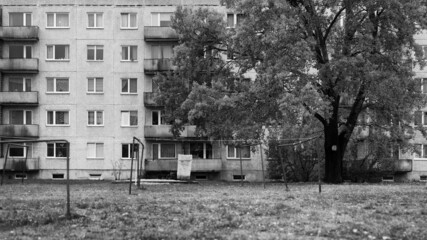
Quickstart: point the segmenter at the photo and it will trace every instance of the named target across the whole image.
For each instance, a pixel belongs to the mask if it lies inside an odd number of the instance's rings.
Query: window
[[[68,156],[67,145],[66,143],[47,143],[47,157],[50,158],[61,158],[66,157]]]
[[[102,143],[87,143],[87,158],[104,158],[104,144]]]
[[[420,78],[421,84],[421,91],[423,94],[427,94],[427,78],[422,78],[421,80]]]
[[[122,50],[121,54],[122,56],[121,60],[124,61],[136,61],[137,59],[137,46],[122,46]]]
[[[158,12],[155,12],[151,14],[151,25],[154,26],[168,27],[171,26],[171,16],[174,14],[171,12],[166,12],[162,13]]]
[[[132,156],[131,152],[132,150],[132,144],[130,143],[126,144],[122,144],[122,158],[127,159],[131,158]],[[136,144],[134,146],[134,152],[139,151],[139,146],[140,145]]]
[[[19,146],[11,145],[9,148],[9,150],[8,157],[23,158],[25,158],[27,154],[27,147],[25,146]]]
[[[22,26],[32,26],[32,15],[31,13],[15,12],[16,13],[11,12],[10,14],[9,12],[9,26],[19,27]]]
[[[175,144],[169,143],[161,143],[157,144],[153,144],[153,159],[172,158],[176,158],[176,149]]]
[[[47,45],[47,60],[69,60],[69,45]]]
[[[103,78],[88,78],[88,85],[87,92],[90,93],[103,93]]]
[[[168,59],[173,58],[173,45],[152,45],[151,50],[153,59]]]
[[[52,175],[52,179],[64,179],[64,174],[60,173],[53,173]]]
[[[10,77],[8,83],[9,83],[8,88],[9,92],[30,92],[31,90],[31,78],[20,78]]]
[[[194,143],[190,143],[190,153],[193,157],[193,159],[212,159],[212,145],[209,143],[204,143],[196,142]]]
[[[91,126],[103,126],[103,111],[88,111],[88,125]]]
[[[47,13],[47,28],[68,28],[69,26],[69,13]]]
[[[234,28],[239,24],[240,24],[243,19],[243,14],[238,14],[231,13],[227,14],[227,27],[230,28]]]
[[[124,78],[126,79],[121,79],[121,93],[129,94],[136,93],[137,93],[137,79],[135,78]]]
[[[69,125],[69,111],[47,111],[47,125]]]
[[[88,45],[87,48],[87,60],[90,61],[102,61],[103,59],[103,45]]]
[[[69,91],[69,79],[67,78],[47,78],[47,93],[68,93]]]
[[[121,28],[128,29],[133,29],[137,28],[137,14],[135,13],[121,13]]]
[[[10,110],[9,113],[9,124],[16,125],[31,125],[32,123],[32,111],[26,110]]]
[[[27,179],[27,175],[25,174],[21,174],[23,173],[19,174],[15,174],[14,178],[17,179]]]
[[[165,123],[164,117],[162,111],[158,110],[159,111],[154,110],[153,112],[152,110],[152,125],[164,125]]]
[[[32,58],[32,46],[30,45],[9,45],[9,58],[12,59],[28,59]]]
[[[103,13],[97,12],[99,13],[88,13],[88,28],[103,28]]]
[[[121,126],[137,126],[138,124],[138,112],[136,111],[121,111]]]
[[[240,149],[237,147],[232,146],[228,145],[227,148],[227,158],[232,159],[240,159],[240,151],[241,153],[242,158],[247,159],[251,158],[250,157],[250,147],[248,146],[244,146]]]
[[[421,175],[420,177],[420,181],[425,181],[423,182],[427,181],[427,175]]]
[[[239,181],[244,180],[245,180],[245,175],[233,175],[233,180],[241,180]]]
[[[414,155],[415,158],[427,158],[427,145],[425,144],[415,144]]]

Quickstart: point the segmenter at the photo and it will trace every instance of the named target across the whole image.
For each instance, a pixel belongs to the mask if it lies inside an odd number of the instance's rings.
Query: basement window
[[[89,174],[89,179],[92,180],[101,180],[101,175],[103,174]]]
[[[427,175],[424,175],[420,176],[420,181],[426,182],[427,180]]]
[[[382,179],[383,182],[394,182],[394,176],[383,176]]]
[[[197,180],[207,180],[208,179],[206,175],[196,175],[195,178]]]
[[[64,179],[64,174],[59,173],[56,173],[52,174],[52,179]]]
[[[233,175],[233,180],[245,180],[245,175]]]
[[[17,179],[27,179],[27,175],[25,174],[15,174],[14,178]]]

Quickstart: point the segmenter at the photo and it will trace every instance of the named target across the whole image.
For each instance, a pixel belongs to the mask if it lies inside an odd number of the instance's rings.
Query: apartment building
[[[173,54],[173,46],[177,44],[177,35],[170,27],[170,17],[178,5],[193,7],[210,7],[224,12],[225,19],[227,11],[218,1],[198,0],[99,0],[93,1],[77,0],[1,0],[0,9],[0,140],[25,139],[43,140],[50,139],[65,139],[71,143],[69,153],[64,143],[33,143],[14,145],[1,144],[0,169],[5,170],[9,178],[61,179],[66,177],[66,156],[70,155],[70,179],[114,179],[114,173],[121,169],[121,178],[129,178],[133,136],[143,140],[145,168],[149,177],[169,177],[176,173],[178,154],[193,154],[192,179],[241,180],[262,181],[262,169],[259,148],[246,147],[241,151],[243,175],[240,170],[240,151],[231,146],[194,135],[195,126],[187,126],[178,139],[169,132],[170,126],[162,122],[162,106],[155,105],[152,78],[156,73],[173,69],[170,59]],[[8,160],[4,166],[6,155]]]

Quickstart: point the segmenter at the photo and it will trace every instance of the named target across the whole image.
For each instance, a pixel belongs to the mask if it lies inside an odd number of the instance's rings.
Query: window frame
[[[226,157],[227,159],[231,159],[235,160],[236,159],[240,159],[240,157],[238,157],[237,150],[238,152],[238,147],[234,147],[234,146],[227,145],[226,148]],[[249,151],[249,157],[244,157],[242,156],[241,160],[250,160],[251,158],[251,151],[250,146],[242,146],[242,148],[249,148],[248,151],[249,149],[248,153]],[[229,156],[229,152],[231,146],[232,147],[234,148],[234,152],[232,157]]]
[[[121,12],[120,15],[120,29],[128,30],[137,29],[138,29],[138,14],[135,12]],[[128,26],[123,26],[122,15],[127,15]],[[131,27],[131,15],[135,15],[135,27]]]
[[[237,27],[239,23],[238,22],[238,15],[244,15],[240,13],[235,13],[229,12],[227,13],[226,14],[226,28],[228,29],[232,29]],[[229,26],[228,23],[228,17],[229,15],[233,15],[233,26]]]
[[[70,13],[68,12],[47,12],[46,15],[46,28],[51,29],[69,29],[70,27]],[[68,20],[68,26],[57,26],[57,21],[56,23],[57,18],[57,14],[67,14]],[[48,26],[48,16],[49,14],[53,14],[54,18],[53,20],[54,26]]]
[[[103,12],[87,12],[88,19],[87,26],[88,29],[103,29],[104,27],[104,16]],[[90,15],[94,15],[94,25],[93,27],[89,26],[89,17]],[[97,15],[101,15],[101,26],[98,26]]]
[[[88,110],[87,113],[87,126],[90,127],[100,127],[104,126],[104,117],[105,115],[103,110]],[[94,114],[94,123],[92,124],[90,124],[89,120],[89,116],[90,112],[93,112]],[[99,124],[97,122],[98,117],[97,119],[99,113],[103,114],[102,115],[102,122],[103,123]]]
[[[18,77],[12,76],[14,77],[8,77],[7,81],[8,83],[8,92],[31,92],[32,88],[32,78],[28,77]],[[21,91],[12,91],[10,87],[11,79],[15,79],[18,80],[18,79],[22,81],[22,87]],[[27,91],[27,86],[29,86],[29,91]],[[29,82],[29,85],[27,85],[27,82]]]
[[[138,127],[138,111],[136,110],[123,110],[122,109],[120,117],[121,115],[120,123],[122,124],[119,126],[124,127]],[[131,117],[132,117],[131,115],[132,113],[136,113],[136,124],[132,125],[131,122]],[[129,113],[129,117],[126,121],[122,120],[124,119],[124,115],[123,114],[125,113]],[[128,125],[123,125],[124,122],[128,123]]]
[[[121,45],[121,62],[138,62],[138,45]],[[136,47],[136,58],[132,59],[131,56],[133,46],[135,49]],[[126,50],[128,58],[126,59],[122,58],[124,57],[123,52],[126,47]]]
[[[121,94],[130,95],[137,95],[138,93],[138,79],[136,78],[121,78],[121,89],[120,87]],[[131,81],[135,81],[135,86],[136,86],[134,91],[131,91]],[[127,83],[127,91],[123,91],[123,84],[125,80]]]
[[[152,146],[152,156],[153,160],[164,159],[176,159],[177,157],[177,144],[173,143],[153,143]],[[174,145],[174,156],[172,157],[162,157],[162,145]],[[154,156],[155,150],[154,152],[154,148],[157,148],[157,156]]]
[[[69,94],[70,92],[70,82],[68,77],[46,77],[46,94]],[[57,91],[57,82],[58,78],[60,80],[67,80],[68,87],[68,91]],[[49,91],[48,88],[49,80],[52,79],[53,81],[53,91]]]
[[[70,126],[70,111],[68,110],[46,110],[46,126],[52,126],[65,127]],[[56,123],[56,116],[57,112],[64,112],[68,113],[68,124],[60,124]],[[54,123],[50,124],[49,121],[49,112],[53,112],[53,119]]]
[[[13,27],[21,27],[19,26],[13,25],[13,26],[10,24],[11,22],[10,20],[11,14],[22,14],[23,25],[21,26],[33,26],[33,17],[32,12],[9,12],[9,26]],[[26,24],[27,18],[27,14],[31,15],[30,16],[30,20],[31,24],[29,25]]]
[[[24,44],[10,44],[9,47],[9,59],[32,59],[33,55],[33,49],[32,45]],[[10,56],[11,52],[11,48],[12,46],[16,46],[24,48],[23,49],[23,54],[22,58],[11,58]],[[28,53],[27,48],[31,49],[30,50],[30,54],[28,54],[32,57],[27,57]]]
[[[86,149],[86,158],[89,159],[105,159],[105,154],[104,150],[105,150],[104,146],[105,146],[103,142],[87,142]],[[95,156],[90,156],[89,153],[93,153],[89,151],[89,145],[94,145],[95,148],[94,149]],[[97,147],[98,145],[102,145],[102,156],[97,156]]]
[[[46,47],[47,52],[46,53],[46,61],[70,61],[70,45],[68,44],[47,44]],[[68,58],[60,59],[55,59],[56,51],[57,46],[67,46],[68,52],[68,54],[64,54],[64,55],[68,55]],[[52,57],[54,58],[49,58],[48,50],[50,46],[51,48],[52,46]]]
[[[27,158],[27,153],[28,151],[28,156],[32,156],[33,143],[25,143],[21,146],[11,145],[9,149],[8,156],[8,158]],[[23,156],[12,156],[10,155],[11,151],[9,150],[12,148],[22,148],[23,150]]]
[[[61,158],[59,159],[64,159],[68,157],[69,155],[69,149],[66,148],[67,143],[57,142],[49,142],[45,145],[47,146],[46,153],[46,158],[50,159]],[[67,151],[65,155],[66,156],[57,156],[58,153],[57,150],[58,149],[57,144],[65,144],[65,147]],[[53,145],[53,156],[49,156],[49,145]]]
[[[104,86],[103,82],[104,82],[102,77],[88,77],[87,80],[87,93],[90,94],[103,94],[104,92]],[[99,81],[102,83],[102,91],[98,92],[96,88],[98,80]],[[91,80],[93,80],[93,91],[90,91],[89,86],[90,85],[89,82]]]
[[[12,109],[10,109],[9,112],[9,124],[13,125],[17,125],[19,124],[15,124],[11,123],[10,119],[11,117],[11,112],[17,111],[15,112],[19,111],[23,112],[23,125],[33,125],[33,111],[31,110]],[[31,119],[30,118],[31,122],[32,123],[27,123],[27,114],[30,113]]]
[[[132,144],[134,143],[122,143],[121,146],[121,159],[131,159],[132,157]],[[125,146],[126,144],[128,149],[127,151],[128,157],[124,157],[123,154],[124,153],[123,150],[123,146]],[[139,144],[137,143],[133,144],[136,146],[139,146]]]
[[[87,58],[86,61],[91,62],[100,62],[104,61],[104,45],[87,45],[86,58]],[[88,53],[91,47],[92,49],[93,47],[94,55],[93,53],[94,59],[89,59],[88,57]],[[102,59],[97,59],[97,52],[98,50],[102,50]]]
[[[163,14],[168,14],[172,15],[170,16],[171,18],[174,13],[175,12],[151,12],[151,26],[160,27],[171,27],[169,26],[161,26],[161,20],[160,16]],[[154,23],[154,20],[153,15],[157,15],[157,23]]]

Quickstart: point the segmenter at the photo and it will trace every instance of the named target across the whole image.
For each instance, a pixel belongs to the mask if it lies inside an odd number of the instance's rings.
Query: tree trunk
[[[324,130],[325,140],[324,144],[325,154],[325,182],[330,183],[343,183],[342,173],[342,169],[343,151],[346,150],[341,148],[344,147],[348,144],[344,144],[339,141],[339,133],[337,124],[332,121],[328,125],[324,126]]]

